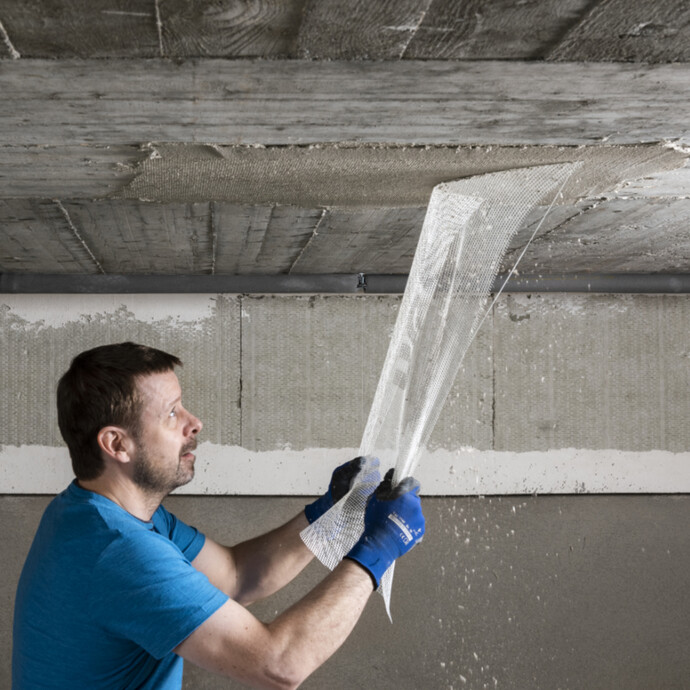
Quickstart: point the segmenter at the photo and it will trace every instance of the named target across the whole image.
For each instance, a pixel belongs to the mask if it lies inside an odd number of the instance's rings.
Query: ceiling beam
[[[580,145],[601,142],[630,144],[688,137],[687,106],[687,67],[681,64],[563,63],[485,61],[460,62],[438,61],[355,62],[189,60],[179,65],[169,60],[20,60],[0,62],[0,113],[4,145],[55,146],[63,143],[120,145],[147,141],[277,145],[348,141],[407,144],[539,144]]]

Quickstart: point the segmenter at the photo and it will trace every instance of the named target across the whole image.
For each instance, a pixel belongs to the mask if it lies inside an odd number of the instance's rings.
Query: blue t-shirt
[[[205,537],[160,506],[149,522],[142,522],[105,497],[82,489],[74,482],[47,506],[20,577],[15,606],[12,674],[14,690],[42,688],[118,688],[181,688],[183,660],[171,651],[229,599],[190,564],[204,545]]]

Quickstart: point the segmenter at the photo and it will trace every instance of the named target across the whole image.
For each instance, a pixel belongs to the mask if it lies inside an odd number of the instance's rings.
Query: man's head
[[[73,360],[69,369],[60,379],[57,391],[58,422],[61,433],[69,449],[74,472],[78,479],[86,480],[95,479],[103,472],[104,462],[97,434],[106,426],[122,427],[136,440],[142,435],[141,422],[144,400],[139,384],[148,376],[172,371],[182,363],[176,356],[146,346],[126,342],[97,347],[77,355]]]

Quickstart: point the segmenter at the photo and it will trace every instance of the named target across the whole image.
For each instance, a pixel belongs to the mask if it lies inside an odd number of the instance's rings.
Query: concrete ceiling
[[[407,274],[432,187],[442,181],[513,168],[566,161],[582,161],[581,172],[571,180],[522,261],[522,272],[545,274],[690,274],[689,113],[690,4],[679,0],[463,0],[287,0],[234,2],[223,0],[0,0],[0,273],[21,275],[160,275]],[[538,209],[515,241],[502,270],[509,268],[545,209]]]

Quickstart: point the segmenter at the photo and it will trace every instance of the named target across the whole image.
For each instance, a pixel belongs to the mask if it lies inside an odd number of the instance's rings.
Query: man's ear
[[[118,462],[127,463],[131,460],[133,451],[135,446],[132,436],[123,428],[118,426],[105,426],[97,433],[97,441],[100,448],[106,458],[110,458]]]

